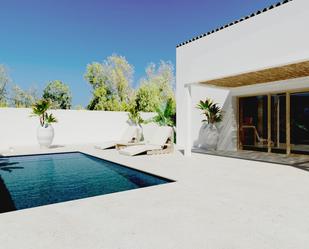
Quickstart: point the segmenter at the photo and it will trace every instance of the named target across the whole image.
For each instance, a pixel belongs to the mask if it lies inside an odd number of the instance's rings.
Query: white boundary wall
[[[295,0],[237,24],[177,48],[176,51],[176,89],[177,111],[177,143],[179,147],[184,147],[185,143],[187,120],[185,96],[185,85],[197,83],[213,79],[220,78],[292,63],[309,60],[309,33],[306,32],[309,21],[309,0]],[[192,143],[196,140],[202,117],[195,107],[199,100],[208,97],[212,98],[217,102],[223,106],[228,120],[224,120],[223,125],[230,127],[230,131],[224,127],[226,133],[235,133],[233,125],[236,125],[235,116],[235,98],[231,97],[237,95],[269,91],[288,88],[299,88],[309,86],[309,79],[297,79],[290,82],[280,82],[264,85],[234,89],[233,93],[226,89],[197,86],[193,85],[191,88],[192,105],[191,120],[191,135]],[[221,145],[220,149],[236,149],[235,141],[224,134],[225,138],[219,141]],[[233,141],[226,145],[228,140]]]
[[[128,120],[128,114],[124,112],[93,111],[81,110],[51,110],[58,120],[58,123],[54,124],[55,134],[53,145],[81,144],[92,143],[96,143],[113,140],[119,140],[121,136],[129,125]],[[32,109],[22,108],[0,108],[0,149],[7,149],[11,147],[28,146],[33,146],[38,145],[36,137],[36,130],[39,124],[39,121],[37,117],[30,117]],[[154,113],[143,113],[142,116],[146,119],[152,117]]]

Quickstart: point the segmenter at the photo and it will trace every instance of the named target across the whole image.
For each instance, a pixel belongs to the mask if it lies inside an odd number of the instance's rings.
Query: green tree
[[[108,80],[110,81],[109,84],[112,88],[112,89],[115,94],[119,99],[120,102],[127,102],[129,99],[133,77],[134,70],[133,66],[129,64],[125,57],[121,56],[114,55],[109,57],[108,57],[106,62],[105,63],[106,71]]]
[[[76,105],[75,105],[73,109],[76,110],[84,110],[84,107],[80,104]]]
[[[37,100],[37,92],[36,88],[29,88],[28,90],[24,90],[17,85],[16,85],[12,87],[11,95],[10,98],[11,106],[19,108],[28,108],[32,106]]]
[[[0,64],[0,107],[8,106],[7,105],[7,101],[6,97],[7,93],[7,86],[10,81],[10,79],[7,72],[7,68],[3,65]]]
[[[55,109],[70,109],[71,107],[72,98],[70,90],[68,85],[59,80],[55,80],[50,82],[49,82],[43,92],[43,98],[45,99],[49,99],[52,103],[52,107]]]
[[[107,58],[103,63],[99,63],[95,62],[91,64],[87,65],[86,72],[84,76],[85,80],[92,86],[93,90],[93,96],[87,108],[91,110],[123,111],[128,110],[128,106],[132,95],[132,91],[131,87],[133,76],[134,70],[133,66],[129,64],[125,57],[116,55],[112,55]]]
[[[161,61],[158,66],[152,63],[146,68],[146,77],[142,78],[140,82],[140,86],[137,90],[135,96],[136,106],[139,111],[150,112],[154,112],[163,105],[170,101],[175,105],[174,87],[175,83],[174,69],[173,64],[169,62]]]
[[[149,83],[146,84],[144,83],[137,89],[135,97],[136,107],[138,111],[149,112],[153,112],[161,105],[159,93],[158,88],[155,84]]]

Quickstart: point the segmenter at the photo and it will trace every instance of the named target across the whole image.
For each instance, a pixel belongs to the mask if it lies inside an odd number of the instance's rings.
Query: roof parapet
[[[195,37],[178,44],[176,47],[177,48],[187,44],[204,37],[212,34],[219,31],[234,25],[248,19],[256,16],[260,14],[268,11],[272,9],[276,8],[294,0],[286,0],[279,2],[261,10],[259,10],[253,13],[232,22],[228,24],[222,26]]]

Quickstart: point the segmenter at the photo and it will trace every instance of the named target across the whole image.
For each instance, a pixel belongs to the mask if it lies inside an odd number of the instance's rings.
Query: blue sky
[[[0,10],[1,31],[0,36],[0,64],[4,64],[9,68],[10,76],[14,82],[24,88],[35,86],[41,91],[48,81],[58,79],[69,84],[73,94],[73,105],[81,104],[86,107],[91,97],[91,90],[83,76],[87,64],[96,61],[101,62],[108,56],[114,53],[125,56],[135,69],[135,78],[134,85],[138,85],[138,79],[144,74],[144,70],[148,63],[163,60],[169,60],[175,64],[175,48],[178,43],[244,16],[256,10],[277,2],[278,0],[158,0],[61,0],[29,0],[25,1],[15,0],[2,0]]]

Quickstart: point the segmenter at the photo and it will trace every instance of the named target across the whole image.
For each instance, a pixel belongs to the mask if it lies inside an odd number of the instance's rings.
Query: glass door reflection
[[[268,131],[267,127],[268,121],[267,119],[268,115],[268,99],[267,95],[259,95],[261,96],[243,97],[239,98],[239,138],[240,148],[246,150],[268,151],[268,142],[267,137]]]

